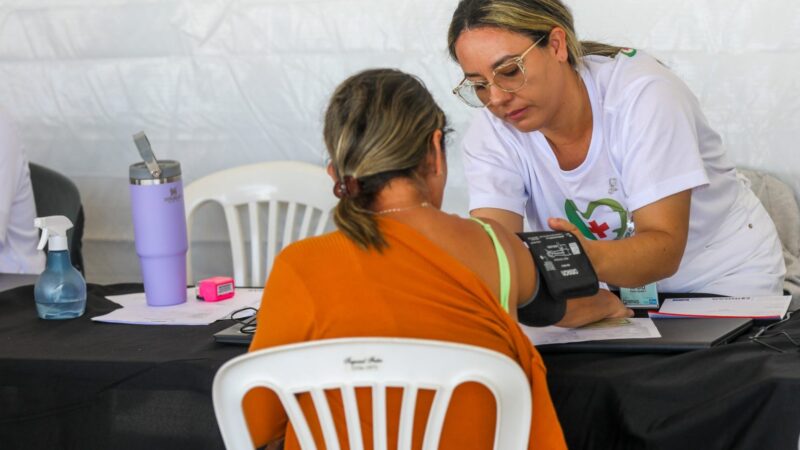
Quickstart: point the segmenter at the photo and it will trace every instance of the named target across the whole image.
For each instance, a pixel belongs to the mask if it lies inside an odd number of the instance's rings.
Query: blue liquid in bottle
[[[66,249],[61,251],[50,251],[47,255],[46,268],[35,283],[34,294],[38,316],[43,319],[67,319],[79,317],[84,313],[86,302],[86,284],[82,275],[71,265],[69,253]]]

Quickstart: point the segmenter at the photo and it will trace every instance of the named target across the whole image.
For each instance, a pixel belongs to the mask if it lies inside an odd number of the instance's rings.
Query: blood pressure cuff
[[[566,311],[566,299],[595,295],[599,289],[599,283],[595,272],[578,239],[569,232],[528,232],[518,234],[528,247],[537,269],[538,279],[536,292],[530,301],[518,306],[518,321],[526,325],[539,327],[553,325],[562,319]]]
[[[566,310],[566,298],[554,298],[550,293],[547,287],[544,278],[539,275],[535,294],[524,304],[517,307],[518,322],[528,326],[539,327],[549,326],[558,322],[564,317]]]

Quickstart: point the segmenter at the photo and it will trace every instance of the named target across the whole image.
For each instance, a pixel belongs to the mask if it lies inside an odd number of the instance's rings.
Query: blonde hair
[[[572,12],[559,0],[461,0],[454,12],[448,32],[448,48],[451,56],[456,62],[455,43],[461,33],[470,29],[485,27],[494,27],[529,36],[533,41],[547,35],[538,46],[543,47],[547,45],[550,31],[556,27],[563,29],[566,35],[569,64],[575,69],[580,63],[581,57],[587,55],[599,55],[612,57],[620,51],[621,47],[590,41],[579,41],[574,28]]]
[[[418,78],[394,69],[371,69],[351,76],[337,87],[330,100],[325,116],[324,139],[337,180],[355,180],[358,189],[341,198],[334,212],[334,222],[343,233],[362,248],[382,250],[386,243],[378,228],[375,217],[370,208],[381,189],[391,180],[398,177],[418,179],[422,174],[425,159],[431,149],[432,134],[438,129],[446,133],[446,117],[423,84]]]

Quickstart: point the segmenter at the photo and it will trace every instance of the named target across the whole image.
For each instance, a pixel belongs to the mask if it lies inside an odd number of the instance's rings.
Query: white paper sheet
[[[649,313],[651,318],[683,318],[736,317],[770,319],[779,319],[785,316],[791,301],[791,296],[740,297],[712,297],[690,298],[673,298],[665,300],[658,312]]]
[[[232,298],[217,302],[204,302],[195,298],[195,289],[190,287],[187,291],[187,303],[171,306],[152,307],[147,305],[144,293],[138,293],[106,297],[123,307],[103,316],[92,317],[92,320],[102,322],[151,325],[206,325],[218,320],[230,317],[231,313],[239,309],[247,307],[259,308],[263,289],[257,288],[236,288],[235,294]]]
[[[537,328],[520,325],[523,330],[531,340],[534,345],[540,345],[599,340],[642,338],[657,338],[661,336],[653,321],[648,318],[631,318],[604,322],[603,321],[597,325],[578,328],[565,328],[554,326]]]

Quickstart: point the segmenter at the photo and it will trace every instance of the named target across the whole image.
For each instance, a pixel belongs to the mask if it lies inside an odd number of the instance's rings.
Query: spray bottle
[[[86,283],[81,273],[71,265],[67,242],[67,232],[73,225],[67,217],[61,216],[50,216],[35,219],[34,225],[43,230],[38,246],[40,250],[48,243],[48,250],[45,269],[35,283],[34,294],[38,316],[43,319],[66,319],[78,317],[84,313],[86,302]]]

